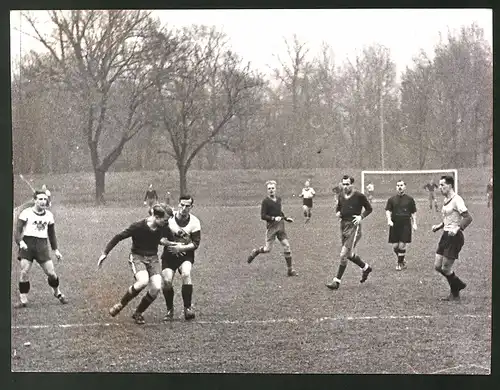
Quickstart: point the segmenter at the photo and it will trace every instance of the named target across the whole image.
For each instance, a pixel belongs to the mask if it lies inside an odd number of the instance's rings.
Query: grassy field
[[[36,184],[46,182],[54,188],[57,233],[64,259],[57,267],[63,291],[71,301],[63,307],[52,295],[40,269],[33,268],[30,308],[12,310],[12,371],[111,372],[296,373],[489,374],[491,353],[491,253],[492,231],[491,213],[481,200],[467,202],[475,221],[466,232],[466,243],[455,271],[469,284],[460,303],[442,302],[438,299],[448,294],[446,282],[433,271],[433,257],[439,235],[430,232],[430,226],[440,220],[439,214],[428,210],[426,202],[419,202],[419,228],[406,256],[410,267],[404,272],[395,272],[395,257],[387,240],[383,202],[375,202],[374,213],[365,220],[358,254],[373,266],[374,271],[364,285],[359,283],[360,271],[350,263],[340,290],[333,292],[323,286],[336,272],[340,247],[338,223],[334,218],[330,199],[325,195],[315,203],[312,221],[306,225],[302,221],[299,199],[285,198],[285,211],[297,219],[287,227],[298,277],[288,279],[279,243],[271,254],[259,256],[250,266],[245,262],[249,251],[263,242],[265,226],[259,218],[258,202],[263,196],[262,180],[276,177],[289,195],[300,183],[307,172],[241,172],[229,176],[218,173],[196,174],[190,184],[198,198],[193,212],[202,222],[202,242],[193,271],[195,320],[187,324],[181,316],[180,280],[176,278],[176,319],[168,324],[161,323],[166,307],[162,296],[145,313],[146,326],[134,325],[130,316],[139,300],[134,301],[115,319],[106,312],[133,280],[126,264],[130,243],[122,242],[113,251],[101,271],[96,270],[97,259],[106,242],[118,231],[147,213],[140,201],[145,183],[154,179],[153,173],[135,174],[112,174],[108,179],[108,205],[101,207],[92,207],[91,176],[34,177]],[[18,264],[13,254],[11,291],[14,303],[17,299]],[[324,171],[314,176],[316,187],[327,189],[332,181]],[[27,193],[16,180],[15,200]],[[475,187],[462,186],[471,193]],[[484,181],[479,180],[481,194]]]

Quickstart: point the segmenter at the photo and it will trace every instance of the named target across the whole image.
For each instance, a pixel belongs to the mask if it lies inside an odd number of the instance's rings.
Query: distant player
[[[441,229],[444,230],[438,245],[435,258],[435,270],[444,276],[447,280],[450,287],[450,295],[443,300],[452,301],[456,301],[460,300],[460,296],[459,292],[466,287],[466,284],[456,276],[452,269],[454,262],[458,257],[464,243],[464,237],[463,232],[472,221],[472,217],[469,213],[462,197],[455,193],[454,188],[454,178],[451,176],[442,176],[439,182],[439,187],[444,197],[442,209],[443,222],[437,225],[432,225],[432,231],[435,232]]]
[[[172,204],[171,203],[171,194],[168,190],[166,193],[166,199],[165,203],[168,205]]]
[[[184,316],[186,320],[191,320],[195,318],[195,314],[192,304],[193,285],[191,277],[191,272],[195,259],[195,252],[199,247],[201,240],[201,224],[199,219],[191,213],[194,203],[193,197],[189,195],[182,195],[179,199],[179,203],[178,208],[173,217],[168,220],[165,232],[166,242],[163,242],[165,246],[161,257],[162,265],[163,293],[167,307],[167,311],[164,321],[168,321],[172,319],[174,315],[174,309],[173,305],[174,297],[173,281],[176,270],[181,275],[182,283],[182,287],[181,291],[184,307]]]
[[[334,199],[335,205],[335,207],[338,201],[338,198],[340,194],[343,190],[342,184],[340,181],[339,184],[333,187],[332,190],[332,191],[334,195]]]
[[[315,196],[315,192],[313,188],[311,187],[310,186],[310,181],[306,181],[305,186],[302,190],[301,195],[300,193],[299,197],[303,198],[303,212],[305,219],[305,223],[308,223],[311,217],[311,210],[313,206],[313,197]]]
[[[353,190],[354,178],[345,174],[342,179],[343,192],[339,195],[338,202],[336,206],[336,215],[340,220],[342,246],[340,256],[340,262],[337,274],[333,279],[331,283],[327,284],[328,288],[335,290],[340,287],[341,279],[347,266],[348,259],[361,268],[362,274],[360,282],[364,283],[372,271],[372,267],[367,263],[363,262],[359,256],[355,254],[354,250],[357,243],[361,237],[361,221],[369,215],[373,210],[371,205],[367,198],[363,193]]]
[[[429,205],[429,209],[432,210],[433,206],[437,212],[438,210],[438,206],[437,201],[435,195],[435,191],[438,187],[439,186],[434,183],[433,179],[432,179],[422,187],[428,192]]]
[[[147,191],[146,190],[144,201],[144,205],[148,205],[149,209],[150,208],[155,204],[158,203],[158,197],[157,193],[153,188],[153,184],[150,184]]]
[[[140,325],[145,323],[143,313],[151,304],[156,299],[158,294],[161,289],[161,278],[159,266],[158,251],[158,246],[164,234],[163,227],[172,212],[159,205],[154,205],[150,216],[132,224],[120,233],[114,236],[107,244],[103,252],[98,261],[98,268],[101,268],[103,262],[111,251],[119,242],[128,238],[132,238],[132,246],[128,261],[132,271],[134,279],[134,283],[129,287],[119,302],[114,305],[109,311],[110,315],[114,317],[149,284],[149,290],[140,302],[132,316],[135,322]]]
[[[261,203],[261,219],[266,221],[266,241],[265,245],[253,250],[246,261],[250,264],[260,253],[269,253],[272,249],[274,241],[278,238],[284,249],[284,256],[287,266],[287,276],[298,276],[298,273],[292,268],[292,257],[290,244],[285,229],[284,221],[293,222],[292,218],[286,217],[282,210],[282,199],[276,195],[276,181],[272,180],[266,181],[266,187],[268,195]]]
[[[403,180],[399,180],[396,185],[397,195],[390,197],[387,202],[385,210],[386,210],[387,223],[389,227],[389,243],[393,244],[393,249],[397,257],[397,262],[396,271],[406,270],[407,266],[405,261],[406,249],[407,244],[411,243],[412,235],[412,228],[417,231],[417,225],[416,214],[417,210],[414,198],[406,194],[406,185]]]
[[[491,178],[487,185],[486,189],[487,203],[487,207],[490,208],[490,204],[492,203],[493,199],[493,178]]]
[[[51,207],[51,191],[47,189],[47,187],[44,183],[42,186],[42,191],[44,191],[47,196],[48,200],[47,207]]]
[[[20,303],[15,307],[26,307],[28,303],[28,294],[30,290],[29,272],[35,259],[37,261],[44,272],[47,276],[49,285],[52,289],[55,297],[63,304],[67,304],[67,300],[60,290],[59,285],[60,283],[59,278],[55,271],[53,262],[51,259],[47,239],[50,243],[51,247],[55,254],[56,258],[60,261],[62,256],[58,248],[55,230],[55,222],[53,214],[47,209],[48,197],[44,191],[35,191],[34,196],[34,206],[23,210],[20,214],[18,218],[15,240],[19,247],[18,259],[20,262],[20,277],[19,281]]]
[[[367,197],[370,202],[374,201],[373,200],[373,197],[375,188],[372,182],[369,182],[367,186],[366,185]]]

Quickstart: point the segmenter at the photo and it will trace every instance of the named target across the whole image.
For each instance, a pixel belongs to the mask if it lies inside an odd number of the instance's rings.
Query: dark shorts
[[[411,243],[412,236],[412,232],[411,221],[409,220],[397,221],[396,219],[393,226],[389,228],[389,238],[388,243],[396,243],[400,242],[407,243]]]
[[[162,256],[161,261],[162,259],[162,270],[167,269],[167,268],[173,270],[175,273],[176,269],[180,275],[180,267],[185,261],[189,261],[192,264],[194,264],[194,257],[192,256],[178,256],[172,255],[174,256]]]
[[[283,219],[282,220],[278,222],[274,221],[267,224],[266,237],[266,242],[274,242],[275,238],[281,241],[288,238],[285,230],[285,223]]]
[[[435,254],[441,255],[447,258],[452,259],[458,259],[461,250],[464,244],[464,236],[462,231],[458,231],[455,236],[450,236],[448,232],[444,231],[438,244],[438,247]]]
[[[147,199],[146,201],[148,206],[151,207],[157,203],[156,199]]]
[[[349,221],[341,221],[341,236],[342,246],[352,250],[359,241],[362,236],[361,227],[360,225],[355,225]]]
[[[313,207],[313,198],[304,198],[303,201],[303,205],[308,207],[311,208]]]
[[[40,264],[44,263],[51,260],[51,258],[48,244],[48,240],[45,238],[40,238],[28,236],[23,237],[23,241],[27,244],[28,248],[26,249],[19,249],[18,260],[25,259],[31,262],[35,260]]]
[[[158,255],[139,255],[132,252],[129,256],[129,264],[134,275],[138,272],[145,269],[148,273],[149,278],[150,277],[157,274],[160,274],[159,267],[159,262]]]

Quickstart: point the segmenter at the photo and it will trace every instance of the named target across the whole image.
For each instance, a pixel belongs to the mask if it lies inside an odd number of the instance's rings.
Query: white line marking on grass
[[[491,315],[485,315],[466,314],[462,315],[420,315],[392,316],[364,316],[324,317],[313,319],[286,318],[278,319],[254,320],[226,320],[212,321],[196,320],[192,322],[193,324],[208,325],[264,325],[284,323],[290,323],[294,324],[303,323],[316,323],[339,321],[369,321],[398,320],[415,320],[430,319],[454,317],[458,319],[469,318],[477,319],[484,318],[491,318]],[[76,323],[72,324],[56,324],[34,325],[17,325],[11,326],[11,329],[30,329],[67,328],[80,328],[120,326],[129,325],[126,323]],[[148,323],[142,326],[155,326],[162,325],[162,323]]]
[[[441,369],[437,371],[432,372],[429,374],[435,374],[442,373],[456,369],[463,367],[465,365],[460,365],[456,366],[448,368]]]
[[[470,366],[482,369],[487,371],[490,372],[490,368],[484,367],[479,365],[473,364],[469,364],[469,366]]]
[[[419,374],[419,372],[414,369],[409,363],[406,363],[407,366],[412,370],[414,374]]]

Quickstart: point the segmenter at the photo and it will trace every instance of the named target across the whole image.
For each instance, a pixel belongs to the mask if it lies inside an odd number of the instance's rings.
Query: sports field
[[[176,276],[175,320],[164,325],[165,303],[161,295],[145,314],[146,325],[137,326],[130,317],[139,300],[134,300],[116,319],[109,316],[108,311],[133,281],[127,263],[130,241],[122,242],[113,250],[100,272],[96,268],[97,259],[107,241],[120,230],[146,214],[141,198],[148,182],[154,180],[155,175],[113,174],[108,176],[110,202],[105,206],[95,207],[86,200],[92,200],[91,176],[34,177],[35,186],[45,182],[54,189],[56,226],[63,261],[56,265],[61,281],[61,288],[71,302],[63,306],[53,297],[41,270],[34,266],[31,280],[30,307],[12,310],[12,371],[119,372],[286,373],[489,374],[491,353],[491,251],[492,233],[491,210],[486,208],[485,201],[471,195],[476,188],[462,185],[465,200],[475,221],[466,231],[466,242],[456,267],[457,274],[468,284],[460,303],[440,302],[448,292],[446,281],[433,270],[433,260],[439,234],[430,232],[431,225],[440,221],[440,215],[428,209],[426,202],[419,202],[418,230],[407,254],[408,270],[395,271],[395,256],[388,242],[384,211],[385,199],[374,203],[374,212],[363,223],[363,237],[356,252],[375,269],[365,284],[359,284],[360,270],[350,263],[339,291],[330,291],[324,285],[336,272],[340,247],[338,222],[334,216],[326,175],[318,174],[313,185],[325,194],[316,200],[311,223],[303,224],[300,200],[291,197],[291,182],[295,179],[298,190],[306,173],[281,173],[285,184],[284,211],[296,221],[287,225],[297,277],[287,278],[285,263],[278,242],[270,255],[260,255],[250,266],[245,261],[251,249],[263,243],[265,227],[259,216],[259,202],[265,194],[261,181],[274,176],[280,185],[280,172],[252,173],[226,180],[198,175],[192,178],[195,207],[192,211],[202,222],[202,241],[192,273],[194,286],[193,303],[197,317],[193,322],[183,321],[180,279]],[[13,303],[17,301],[18,263],[13,253],[11,290]],[[30,194],[16,179],[15,198],[19,203]],[[483,195],[483,179],[476,194]]]

